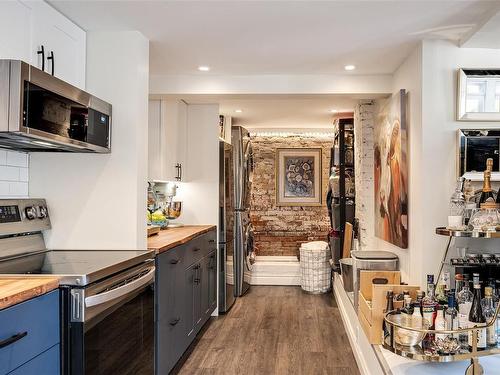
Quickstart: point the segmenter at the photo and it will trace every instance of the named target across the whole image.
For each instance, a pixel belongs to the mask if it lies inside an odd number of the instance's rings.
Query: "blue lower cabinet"
[[[60,343],[60,328],[59,291],[55,290],[46,294],[21,303],[5,309],[0,310],[0,375],[4,375],[18,368],[29,361],[53,348]],[[54,360],[59,364],[59,352],[57,349],[57,358]],[[58,374],[60,370],[51,373]],[[24,372],[14,372],[20,374]]]
[[[32,359],[26,363],[9,373],[9,375],[60,375],[60,349],[59,345],[56,345]]]

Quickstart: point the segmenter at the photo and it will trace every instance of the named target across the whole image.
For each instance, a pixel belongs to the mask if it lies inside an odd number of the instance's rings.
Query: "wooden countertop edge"
[[[191,226],[187,226],[174,228],[168,228],[164,230],[159,233],[148,238],[148,250],[154,250],[159,254],[169,250],[180,245],[184,244],[201,235],[209,232],[212,230],[216,229],[216,225],[195,225]],[[176,232],[182,231],[184,232],[191,229],[193,231],[186,235],[179,235],[179,237],[173,240],[168,238],[163,239],[165,242],[158,245],[154,245],[150,242],[161,242],[163,237],[169,236],[170,237]]]
[[[6,276],[4,277],[0,276],[0,282],[7,282],[18,283],[20,279],[27,282],[25,283],[34,283],[37,285],[29,286],[14,286],[12,292],[5,295],[1,292],[3,288],[9,285],[0,285],[0,310],[4,309],[37,297],[50,292],[58,288],[59,286],[59,279],[55,277],[48,277],[38,276],[34,277],[18,276]]]

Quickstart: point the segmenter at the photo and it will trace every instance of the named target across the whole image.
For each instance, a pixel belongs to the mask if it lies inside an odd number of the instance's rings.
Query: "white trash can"
[[[329,261],[331,254],[328,243],[323,241],[314,241],[312,242],[301,244],[300,251],[301,286],[306,293],[319,294],[328,292],[331,287],[331,267]]]

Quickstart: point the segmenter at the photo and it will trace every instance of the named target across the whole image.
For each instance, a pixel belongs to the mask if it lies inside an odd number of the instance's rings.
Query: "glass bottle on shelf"
[[[419,302],[415,302],[412,304],[413,312],[412,316],[416,318],[415,319],[422,319],[421,306]]]
[[[435,326],[434,330],[445,330],[447,329],[445,317],[444,313],[445,313],[444,307],[440,306],[438,306],[436,310],[436,315],[435,322],[434,326]],[[436,339],[439,339],[444,340],[447,336],[448,335],[443,333],[440,333],[436,334]]]
[[[458,329],[459,326],[458,321],[458,312],[455,306],[456,305],[455,296],[455,292],[453,289],[448,295],[448,306],[445,313],[446,326],[448,330],[454,330]]]
[[[386,309],[384,310],[384,314],[390,311],[394,310],[394,303],[393,305],[394,294],[392,290],[388,290],[386,294]],[[390,333],[384,318],[383,324],[384,338],[387,337]]]
[[[486,322],[481,305],[481,287],[478,273],[473,273],[473,288],[474,290],[472,303],[468,319],[468,328],[477,327],[477,329],[468,332],[468,342],[469,350],[473,350],[473,332],[476,331],[477,333],[477,350],[484,350],[486,347],[486,330],[484,326]]]
[[[412,301],[410,296],[406,296],[404,299],[404,305],[402,309],[401,310],[401,321],[403,325],[407,326],[411,326],[412,318],[413,313],[414,313],[411,302]]]
[[[464,178],[460,177],[457,181],[456,185],[455,190],[450,199],[450,206],[448,220],[448,229],[454,229],[458,230],[463,229],[464,222],[465,204],[465,199],[464,195],[462,191],[463,188]]]
[[[331,173],[329,179],[329,184],[332,192],[332,196],[335,198],[339,198],[340,196],[339,177],[337,173],[336,172],[336,167],[332,167],[331,169]]]
[[[420,311],[420,315],[423,316],[422,307],[422,301],[425,296],[425,292],[421,290],[420,289],[417,293],[416,304],[417,302]]]
[[[491,186],[491,173],[489,170],[485,170],[484,173],[484,177],[483,186],[479,201],[479,206],[484,203],[489,203],[487,202],[495,203],[495,198],[492,191]]]
[[[467,274],[463,274],[463,285],[462,289],[458,294],[457,298],[458,312],[458,320],[459,328],[463,329],[468,327],[468,318],[472,304],[473,296],[469,286],[469,278]],[[465,347],[468,340],[467,333],[459,333],[459,339],[460,343]]]
[[[455,301],[458,301],[458,295],[462,289],[464,284],[463,279],[463,275],[459,273],[458,272],[455,276],[455,293],[454,298],[455,296]]]
[[[450,286],[450,273],[445,271],[446,272],[442,272],[440,279],[436,287],[436,298],[439,304],[444,305],[447,303],[447,297],[446,290],[449,290]]]
[[[487,286],[484,290],[485,296],[481,302],[482,311],[487,324],[489,324],[494,317],[495,313],[493,297],[493,291],[491,287]],[[494,324],[486,328],[486,344],[489,346],[496,346],[497,342],[496,325]]]
[[[435,294],[434,277],[433,275],[427,275],[427,294],[422,300],[422,312],[423,318],[427,320],[431,327],[431,330],[434,326],[434,322],[436,315],[436,310],[437,302],[435,298]]]

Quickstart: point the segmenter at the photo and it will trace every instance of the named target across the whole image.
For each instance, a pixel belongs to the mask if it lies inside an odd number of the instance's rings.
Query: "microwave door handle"
[[[90,307],[100,305],[126,295],[134,291],[151,282],[154,278],[155,268],[152,268],[148,273],[141,277],[129,283],[111,290],[92,296],[85,298],[85,306]]]

